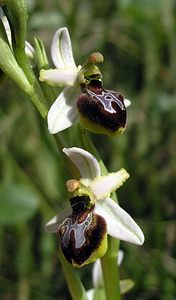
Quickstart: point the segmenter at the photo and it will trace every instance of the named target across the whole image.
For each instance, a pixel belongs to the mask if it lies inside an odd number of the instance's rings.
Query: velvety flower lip
[[[114,238],[130,242],[138,245],[142,245],[144,241],[144,237],[143,233],[140,228],[135,222],[129,214],[110,198],[110,193],[118,188],[128,179],[129,175],[126,170],[122,169],[116,172],[105,175],[101,175],[100,168],[98,162],[94,156],[90,153],[80,148],[74,147],[70,148],[64,148],[63,150],[64,152],[72,162],[78,170],[80,174],[80,178],[79,182],[81,187],[80,190],[78,189],[79,195],[83,188],[88,194],[93,196],[93,200],[95,204],[94,212],[104,218],[106,222],[107,226],[107,233]],[[56,232],[60,223],[65,219],[65,217],[70,215],[71,210],[68,208],[56,216],[50,221],[46,224],[45,228],[47,232]]]
[[[40,71],[40,81],[44,81],[51,85],[64,86],[66,87],[63,90],[52,105],[49,110],[47,119],[49,132],[52,134],[55,134],[59,132],[68,128],[74,124],[80,121],[79,115],[76,103],[76,101],[82,92],[81,93],[80,83],[83,79],[84,68],[84,64],[82,68],[80,65],[76,66],[73,55],[71,41],[69,33],[67,27],[59,28],[54,35],[53,40],[51,46],[51,56],[55,69],[43,70]],[[126,108],[132,103],[128,99],[124,99],[124,104]],[[98,68],[94,66],[91,70],[97,71]]]

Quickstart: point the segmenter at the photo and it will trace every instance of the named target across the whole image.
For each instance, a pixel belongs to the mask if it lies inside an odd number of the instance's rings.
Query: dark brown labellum
[[[60,225],[57,233],[60,239],[61,243],[61,247],[64,254],[67,260],[76,267],[80,267],[84,265],[89,259],[92,254],[97,251],[97,250],[101,245],[101,243],[105,236],[107,231],[105,219],[99,215],[93,213],[93,205],[92,208],[86,210],[81,208],[77,211],[73,211],[72,215],[64,220],[64,222]],[[80,202],[82,208],[82,198]]]
[[[78,97],[77,104],[78,110],[82,118],[86,119],[90,122],[94,123],[95,126],[98,125],[104,128],[112,133],[125,128],[126,122],[126,109],[124,103],[124,98],[120,93],[108,90],[105,90],[102,86],[102,80],[92,79],[88,85],[82,87],[83,93]]]

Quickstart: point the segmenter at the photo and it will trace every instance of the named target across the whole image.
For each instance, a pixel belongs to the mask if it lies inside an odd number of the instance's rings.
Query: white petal
[[[48,128],[51,134],[54,134],[63,130],[69,127],[78,121],[78,113],[76,105],[76,100],[80,93],[80,88],[78,87],[66,87],[58,97],[49,110],[48,115]]]
[[[53,233],[57,231],[58,229],[58,225],[65,219],[71,215],[72,211],[71,207],[69,207],[67,208],[57,215],[52,218],[45,226],[45,228],[46,232],[51,233]]]
[[[7,35],[8,41],[11,47],[12,43],[11,31],[10,26],[8,20],[4,13],[2,8],[0,6],[0,19],[1,19],[5,29]]]
[[[40,71],[40,75],[39,79],[40,81],[44,81],[51,85],[62,86],[72,86],[75,84],[77,77],[78,72],[77,68],[67,68],[63,69],[51,69],[47,70],[41,69]]]
[[[27,56],[29,60],[29,62],[32,68],[33,67],[35,66],[35,51],[32,45],[27,41],[25,41],[25,53]]]
[[[100,176],[100,168],[98,162],[94,156],[90,153],[80,148],[74,147],[72,148],[64,148],[63,151],[69,158],[77,168],[79,171],[83,179],[87,179],[92,180],[98,176]]]
[[[131,101],[130,100],[125,98],[124,100],[124,104],[127,109],[131,104]]]
[[[94,300],[94,293],[95,293],[94,289],[91,289],[87,291],[86,294],[88,300]]]
[[[96,202],[95,212],[100,215],[103,216],[106,221],[108,234],[115,238],[133,243],[135,244],[142,245],[144,241],[144,237],[143,233],[139,227],[127,212],[124,210],[116,203],[110,198],[109,198]]]
[[[101,262],[99,258],[93,265],[93,286],[97,288],[98,287],[103,287],[103,275],[101,266]]]
[[[129,177],[129,175],[126,170],[122,168],[122,169],[117,172],[111,173],[108,174],[108,175],[97,177],[99,178],[95,178],[95,180],[90,183],[90,187],[95,195],[96,195],[97,200],[98,200],[109,197],[111,192],[115,190],[121,186]]]
[[[63,27],[56,31],[55,35],[54,35],[51,47],[51,55],[54,65],[58,68],[76,67],[72,52],[72,47],[70,38],[69,33],[66,27]]]
[[[27,41],[25,41],[25,51],[26,55],[31,59],[34,59],[34,54],[35,52],[33,46]]]
[[[124,257],[124,251],[123,250],[119,250],[118,252],[117,263],[119,265],[121,265],[122,262]]]

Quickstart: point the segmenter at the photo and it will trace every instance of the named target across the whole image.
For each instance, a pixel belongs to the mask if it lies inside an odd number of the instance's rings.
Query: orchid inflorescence
[[[144,242],[144,237],[141,230],[128,213],[123,210],[119,205],[110,198],[110,194],[118,188],[128,179],[129,175],[125,169],[105,175],[101,174],[100,167],[97,160],[91,153],[79,148],[74,147],[72,148],[64,148],[63,151],[79,171],[80,176],[79,180],[75,179],[70,179],[66,184],[68,192],[70,193],[68,207],[47,223],[45,227],[48,232],[56,232],[60,241],[62,250],[67,260],[75,267],[81,267],[100,258],[106,253],[108,245],[107,236],[109,235],[119,240],[123,240],[140,245]],[[80,122],[84,127],[93,132],[100,133],[105,133],[110,135],[123,132],[126,124],[126,107],[130,105],[130,101],[124,98],[120,93],[103,89],[103,77],[97,64],[103,62],[103,56],[99,53],[95,53],[91,54],[86,62],[81,66],[76,66],[73,56],[70,37],[67,28],[61,28],[55,33],[51,48],[51,55],[56,69],[44,70],[40,70],[40,80],[52,85],[66,86],[52,105],[48,113],[48,128],[50,133],[54,134],[63,130],[71,126],[76,122]]]
[[[99,271],[99,284],[94,280],[95,287],[103,288],[102,272],[99,259],[105,256],[107,251],[110,237],[138,245],[142,245],[144,241],[144,235],[140,228],[132,218],[112,197],[112,193],[122,186],[129,176],[126,170],[122,168],[118,171],[109,173],[103,172],[97,159],[92,153],[77,147],[63,148],[64,154],[69,162],[71,167],[76,169],[76,175],[65,183],[69,195],[66,208],[50,220],[45,226],[47,232],[57,234],[60,246],[66,259],[72,266],[79,268],[96,261]],[[49,133],[55,134],[64,130],[75,124],[79,123],[90,132],[112,136],[123,132],[126,127],[126,108],[130,105],[130,101],[124,97],[121,93],[104,88],[102,74],[98,66],[105,58],[98,52],[92,53],[83,65],[76,65],[73,57],[71,41],[67,28],[63,27],[57,30],[54,36],[51,47],[51,56],[56,69],[40,69],[39,80],[53,86],[57,85],[64,88],[49,109],[47,117]],[[42,101],[45,97],[41,87],[31,68],[38,66],[35,50],[26,40],[26,30],[27,14],[25,1],[1,1],[2,6],[7,4],[12,19],[10,23],[0,7],[0,39],[1,43],[0,60],[0,70],[16,82],[20,88],[26,92],[44,118],[47,113],[47,108]],[[76,300],[77,295],[73,288],[72,294]],[[91,293],[91,300],[94,296],[95,288]],[[11,24],[14,24],[14,31],[11,32]],[[131,283],[127,282],[125,292]],[[82,296],[82,284],[79,292]],[[18,17],[20,22],[14,22]],[[42,61],[46,61],[44,56]]]

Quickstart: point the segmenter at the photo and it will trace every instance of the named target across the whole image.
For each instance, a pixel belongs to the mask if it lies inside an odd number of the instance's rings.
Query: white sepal
[[[63,151],[69,158],[80,172],[81,176],[84,180],[92,180],[96,178],[98,176],[100,176],[100,168],[98,162],[94,156],[90,153],[80,148],[74,147],[70,148],[64,148]]]
[[[130,100],[125,98],[124,100],[124,104],[127,109],[131,104],[131,101]]]
[[[50,108],[49,110],[47,120],[48,118],[48,127],[50,134],[54,134],[63,130],[69,127],[78,121],[78,114],[76,106],[76,101],[72,101],[79,96],[80,92],[80,88],[78,87],[66,87],[61,93],[53,104]]]
[[[55,216],[48,222],[47,223],[44,228],[45,228],[46,232],[51,233],[57,232],[59,224],[72,214],[72,210],[71,207],[69,207],[67,208],[57,215]]]
[[[90,187],[92,191],[95,195],[98,201],[99,200],[109,197],[111,192],[115,191],[118,188],[129,178],[129,175],[126,170],[123,168],[116,172],[110,173],[107,175],[98,177],[90,183]]]
[[[117,239],[123,240],[129,242],[139,245],[142,245],[144,241],[144,237],[143,233],[140,228],[135,222],[129,214],[110,198],[109,198],[96,202],[95,210],[95,214],[96,213],[102,216],[105,220],[107,224],[107,231],[109,235]]]
[[[71,42],[68,30],[66,27],[63,27],[56,31],[56,32],[54,35],[51,47],[51,56],[54,64],[59,70],[60,68],[62,69],[71,67],[76,68],[75,62],[73,57],[72,48]]]

